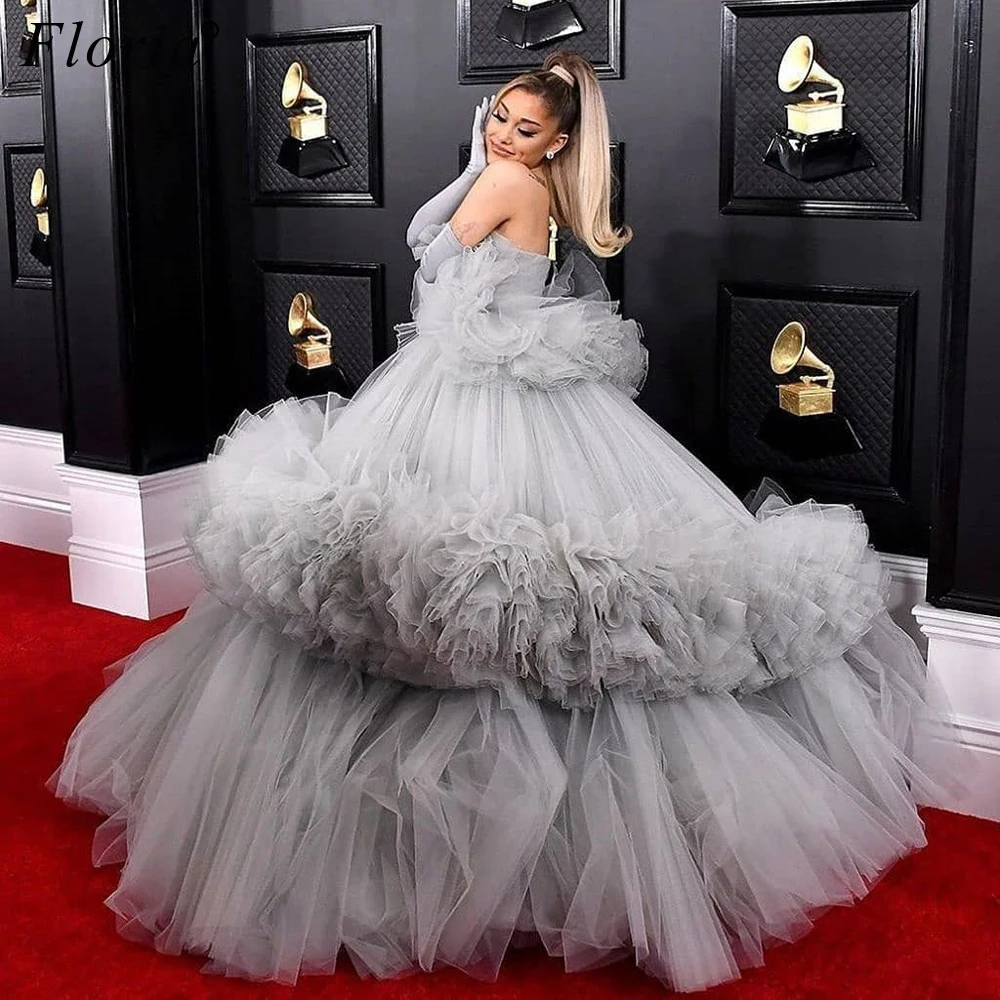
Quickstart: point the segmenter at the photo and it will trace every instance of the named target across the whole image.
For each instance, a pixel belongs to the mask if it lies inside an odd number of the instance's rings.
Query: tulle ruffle
[[[299,644],[202,593],[179,623],[107,670],[111,684],[78,725],[49,787],[67,802],[108,815],[94,838],[94,863],[127,862],[108,902],[122,934],[168,953],[191,952],[208,957],[205,971],[292,983],[300,974],[333,971],[341,948],[361,974],[386,977],[449,965],[492,980],[509,945],[539,941],[573,971],[625,957],[677,990],[695,990],[737,976],[740,966],[760,964],[765,946],[802,935],[822,908],[859,898],[886,867],[925,842],[907,783],[920,779],[908,756],[922,707],[920,658],[895,627],[876,624],[878,650],[832,658],[820,669],[752,695],[698,694],[666,701],[638,702],[611,692],[591,712],[531,699],[518,684],[461,691],[436,691],[373,678],[313,656]]]
[[[580,250],[571,250],[549,278],[550,260],[545,256],[524,250],[495,231],[480,243],[443,262],[431,283],[415,272],[410,304],[418,335],[437,344],[443,367],[464,384],[494,384],[520,388],[554,390],[581,379],[608,380],[634,398],[642,388],[648,369],[648,352],[642,344],[642,328],[637,321],[621,317],[596,266]],[[432,224],[423,229],[413,252],[416,259],[446,224]]]
[[[414,469],[404,453],[360,463],[350,476],[338,479],[317,457],[325,436],[349,409],[338,396],[326,402],[287,400],[255,415],[244,414],[211,456],[200,496],[188,515],[187,538],[206,583],[220,599],[325,657],[339,659],[371,674],[439,687],[501,686],[517,678],[534,696],[556,700],[565,707],[593,706],[606,690],[639,699],[675,698],[696,691],[752,691],[836,658],[861,638],[884,607],[890,581],[857,510],[836,504],[765,505],[756,517],[735,518],[724,504],[699,505],[668,494],[639,496],[610,513],[578,507],[547,518],[513,506],[508,498],[462,481],[456,461],[448,485]],[[538,494],[556,487],[536,481]]]

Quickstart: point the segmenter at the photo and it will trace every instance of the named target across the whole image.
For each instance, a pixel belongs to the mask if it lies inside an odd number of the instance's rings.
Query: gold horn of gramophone
[[[36,212],[37,230],[47,238],[49,234],[49,218],[47,192],[47,184],[43,168],[37,168],[32,179],[30,191],[30,201],[33,207],[41,210]]]
[[[780,408],[796,416],[807,416],[833,412],[834,376],[833,368],[818,358],[806,345],[806,328],[800,321],[793,321],[786,324],[778,334],[773,344],[770,357],[771,368],[776,374],[785,375],[798,366],[820,370],[822,375],[802,376],[797,382],[777,384]],[[826,385],[818,385],[818,381],[824,381]]]
[[[808,35],[800,35],[788,45],[779,66],[778,75],[778,85],[783,92],[790,93],[806,83],[813,82],[835,86],[834,92],[825,92],[813,91],[808,94],[810,100],[815,101],[829,97],[835,97],[837,103],[843,103],[844,89],[842,82],[827,71],[819,64],[815,57],[814,43]]]
[[[332,334],[330,328],[320,321],[313,312],[313,300],[307,292],[297,292],[291,302],[288,315],[288,333],[297,340],[294,345],[295,362],[308,370],[332,364]]]
[[[290,136],[302,141],[323,137],[327,134],[327,100],[310,86],[307,71],[301,62],[295,61],[289,65],[282,84],[281,99],[282,105],[287,109],[301,108],[301,112],[288,118]]]
[[[47,185],[43,168],[37,168],[33,176],[30,191],[30,200],[33,207],[38,208],[43,208],[47,206]]]

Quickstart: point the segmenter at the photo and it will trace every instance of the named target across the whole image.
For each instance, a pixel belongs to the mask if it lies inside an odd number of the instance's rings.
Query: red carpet
[[[101,668],[176,621],[180,613],[145,623],[71,604],[66,558],[0,544],[0,662],[3,690],[0,700],[0,809],[0,899],[4,900],[0,929],[0,996],[12,998],[122,998],[335,997],[350,1000],[559,998],[579,1000],[620,997],[648,1000],[669,995],[666,989],[623,962],[589,973],[565,975],[559,962],[536,951],[513,952],[497,984],[481,984],[453,971],[418,975],[388,983],[358,979],[346,961],[333,977],[303,977],[294,989],[201,975],[199,959],[166,957],[117,937],[111,912],[101,903],[116,884],[116,869],[90,866],[90,842],[98,817],[62,806],[42,786],[59,762],[65,740],[89,703],[102,689]],[[742,980],[698,995],[721,999],[772,1000],[779,998],[897,998],[909,1000],[1000,997],[1000,825],[927,809],[928,848],[898,863],[861,904],[827,912],[805,940],[770,951],[767,966],[746,972]]]

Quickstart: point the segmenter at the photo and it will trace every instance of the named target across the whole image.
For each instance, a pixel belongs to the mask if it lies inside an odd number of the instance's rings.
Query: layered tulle
[[[754,695],[704,694],[646,702],[609,693],[594,710],[566,709],[529,697],[518,684],[447,692],[376,679],[314,655],[205,593],[178,624],[109,669],[111,683],[74,732],[51,788],[70,803],[108,815],[95,837],[94,863],[127,862],[109,900],[122,934],[173,954],[184,950],[208,956],[207,971],[292,982],[302,973],[332,971],[341,947],[361,974],[387,976],[450,965],[492,979],[509,945],[539,941],[573,971],[634,954],[639,966],[676,989],[694,990],[736,976],[740,966],[760,963],[764,946],[800,936],[823,907],[856,899],[889,864],[925,842],[911,796],[910,742],[922,712],[920,656],[891,623],[876,624],[884,648],[832,658],[807,674]]]
[[[626,955],[674,989],[694,990],[734,977],[772,942],[797,938],[824,907],[858,898],[891,863],[925,841],[914,801],[935,802],[946,761],[924,740],[932,720],[920,653],[885,610],[888,579],[858,511],[843,505],[765,503],[752,515],[717,477],[631,401],[646,371],[638,327],[618,316],[597,271],[578,254],[549,276],[549,262],[495,234],[414,284],[415,335],[366,380],[353,399],[286,400],[240,416],[209,457],[185,530],[206,587],[181,621],[109,669],[110,685],[77,726],[50,787],[66,801],[107,814],[95,837],[95,862],[126,862],[110,904],[122,933],[167,951],[205,954],[209,971],[292,983],[300,973],[331,971],[343,952],[363,975],[385,976],[449,965],[490,980],[511,943],[539,942],[574,971]]]
[[[456,386],[437,368],[434,347],[422,342],[403,349],[399,363],[349,407],[341,397],[283,401],[257,414],[245,413],[211,456],[202,493],[190,515],[187,537],[205,579],[220,598],[319,653],[377,675],[437,686],[472,687],[518,679],[535,696],[555,699],[565,707],[593,705],[607,689],[638,699],[677,697],[691,691],[750,691],[809,669],[855,644],[884,607],[890,581],[857,510],[839,505],[764,506],[755,517],[721,497],[728,492],[709,472],[664,443],[623,394],[605,383],[584,382],[555,394],[523,394],[498,386]],[[367,415],[383,405],[405,407],[414,419],[390,422],[377,433],[360,430]],[[442,416],[463,426],[448,435],[434,433]],[[601,468],[598,487],[579,473],[593,463]],[[503,431],[522,428],[512,441]]]
[[[440,364],[454,378],[466,384],[488,384],[527,389],[556,389],[582,379],[608,380],[635,397],[646,379],[649,354],[643,345],[641,324],[619,315],[619,303],[611,299],[600,273],[581,251],[573,249],[551,273],[548,257],[524,250],[494,231],[481,244],[443,262],[433,282],[427,282],[418,271],[414,277],[410,308],[421,337],[434,341],[440,350]],[[432,223],[421,232],[413,252],[416,259],[444,226]]]

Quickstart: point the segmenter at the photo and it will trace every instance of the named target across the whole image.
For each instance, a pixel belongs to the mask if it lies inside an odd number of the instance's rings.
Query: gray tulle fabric
[[[574,971],[626,956],[676,990],[699,990],[761,962],[766,945],[799,937],[823,908],[859,898],[888,866],[925,842],[914,799],[934,800],[933,759],[916,762],[915,737],[930,717],[921,654],[886,612],[888,577],[853,507],[767,500],[752,515],[718,478],[632,402],[648,368],[640,324],[620,316],[595,267],[576,251],[559,267],[495,234],[442,264],[433,283],[413,278],[414,337],[374,371],[351,401],[333,394],[243,413],[210,454],[186,533],[206,587],[177,624],[108,668],[109,685],[75,729],[50,787],[64,800],[107,816],[95,835],[94,863],[126,862],[110,899],[121,933],[165,951],[202,953],[208,971],[292,983],[302,973],[330,972],[342,954],[365,976],[450,966],[492,980],[508,946],[539,942]]]

